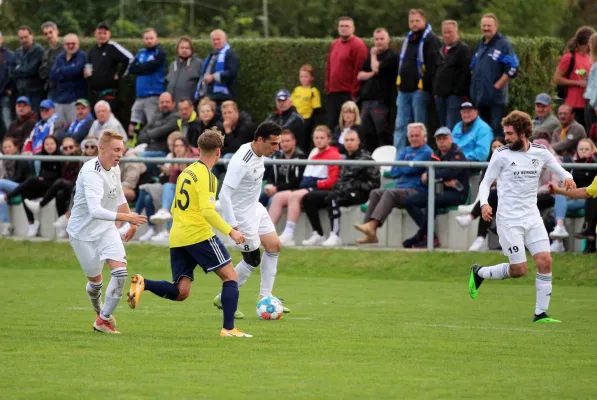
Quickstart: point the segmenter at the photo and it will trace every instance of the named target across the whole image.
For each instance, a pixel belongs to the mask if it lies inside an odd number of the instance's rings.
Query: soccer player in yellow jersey
[[[138,274],[133,276],[131,287],[127,295],[129,307],[137,308],[142,292],[147,290],[161,297],[175,301],[183,301],[189,296],[196,266],[199,265],[205,273],[214,272],[223,280],[221,299],[224,315],[221,336],[240,337],[253,337],[234,328],[234,315],[238,304],[239,294],[237,274],[231,262],[231,258],[226,248],[213,231],[213,227],[226,234],[238,245],[245,242],[245,235],[227,224],[214,209],[218,182],[211,170],[220,157],[220,150],[223,145],[223,134],[213,127],[205,131],[198,139],[200,154],[199,160],[186,168],[177,179],[175,196],[171,209],[173,223],[170,233],[170,257],[173,282],[149,280]]]
[[[597,176],[588,187],[584,188],[576,188],[571,190],[564,188],[560,187],[553,183],[550,183],[550,191],[555,194],[559,194],[575,199],[582,199],[597,198]]]

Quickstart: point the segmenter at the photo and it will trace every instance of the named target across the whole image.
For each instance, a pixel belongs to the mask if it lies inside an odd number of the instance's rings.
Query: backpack
[[[566,86],[557,85],[556,88],[556,93],[557,97],[563,100],[565,99],[567,95],[568,87]],[[569,78],[574,68],[575,64],[575,52],[569,52],[571,53],[571,57],[568,69],[563,77],[567,79]]]

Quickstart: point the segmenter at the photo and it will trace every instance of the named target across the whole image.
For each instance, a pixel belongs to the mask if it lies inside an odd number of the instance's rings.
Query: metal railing
[[[449,167],[454,168],[465,168],[477,170],[487,167],[488,162],[428,161],[375,161],[353,160],[317,160],[295,159],[275,159],[265,158],[265,165],[340,165],[391,167],[419,167],[428,169],[428,182],[435,182],[435,173],[437,168]],[[94,157],[80,156],[62,156],[18,155],[0,155],[0,160],[47,161],[56,161],[60,162],[73,161],[86,161]],[[433,248],[435,214],[435,185],[428,185],[428,193],[427,250],[431,252]],[[121,163],[132,162],[139,162],[153,164],[173,163],[174,159],[177,163],[191,163],[196,162],[198,158],[179,158],[175,159],[163,157],[135,157],[121,159]],[[565,163],[561,164],[564,169],[597,170],[597,164]],[[230,159],[220,159],[217,165],[227,165]]]

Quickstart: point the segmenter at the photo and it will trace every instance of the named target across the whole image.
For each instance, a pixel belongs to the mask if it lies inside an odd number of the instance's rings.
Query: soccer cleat
[[[556,319],[551,318],[544,312],[538,315],[534,315],[533,322],[536,323],[561,323],[561,321]]]
[[[113,328],[117,328],[117,322],[114,316],[112,315],[111,314],[109,321],[108,321]],[[99,311],[96,311],[96,313],[99,319]],[[103,305],[102,306],[103,308]]]
[[[137,307],[140,297],[144,290],[144,278],[139,274],[134,274],[131,279],[131,287],[127,294],[127,302],[132,310]]]
[[[223,310],[223,308],[219,295],[217,295],[214,299],[213,304],[215,307],[221,310]],[[235,312],[234,317],[236,319],[244,319],[244,313],[243,313],[237,309]]]
[[[469,294],[472,299],[475,299],[478,295],[479,288],[484,280],[484,278],[482,278],[478,275],[478,271],[483,267],[477,264],[472,265],[469,280]]]
[[[236,328],[234,328],[231,330],[229,330],[222,328],[220,335],[222,337],[245,337],[249,338],[253,337],[253,336],[247,333],[241,331]]]
[[[120,332],[115,329],[110,322],[111,321],[106,321],[102,319],[102,318],[98,316],[93,325],[94,330],[98,332],[113,334],[120,334]]]

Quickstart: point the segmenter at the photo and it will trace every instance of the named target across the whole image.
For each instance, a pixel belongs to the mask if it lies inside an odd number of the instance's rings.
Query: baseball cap
[[[44,99],[40,104],[40,109],[42,108],[47,109],[51,109],[55,108],[55,105],[53,101],[49,99]]]
[[[441,127],[435,132],[434,137],[435,137],[447,135],[451,135],[451,131],[449,128],[445,127]]]
[[[24,103],[28,105],[31,105],[29,98],[26,96],[20,96],[19,98],[18,96],[16,103]]]
[[[468,108],[471,109],[475,109],[475,106],[470,102],[465,102],[461,104],[460,108],[461,110],[464,109]]]
[[[107,23],[102,21],[103,22],[98,23],[96,27],[96,29],[104,29],[110,31],[110,29]]]
[[[535,104],[541,104],[547,106],[547,105],[551,105],[552,103],[551,97],[547,94],[546,93],[542,93],[536,96]]]
[[[90,107],[90,104],[88,100],[83,98],[79,99],[75,102],[75,105],[82,105],[86,107]]]
[[[278,100],[283,100],[281,101],[287,100],[290,96],[290,95],[289,91],[285,89],[282,89],[277,92],[275,97],[277,101]]]

